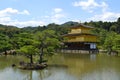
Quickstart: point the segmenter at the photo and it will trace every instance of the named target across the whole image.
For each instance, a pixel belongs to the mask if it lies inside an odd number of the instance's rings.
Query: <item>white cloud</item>
[[[0,17],[10,16],[11,15],[16,14],[20,14],[29,15],[30,14],[27,10],[21,11],[17,11],[19,10],[11,8],[7,8],[3,10],[0,10]]]
[[[105,12],[108,8],[108,4],[107,4],[104,2],[102,2],[101,5],[98,5],[102,8],[102,12]]]
[[[12,20],[11,18],[7,17],[5,18],[1,18],[0,20],[0,24],[9,25],[13,25],[19,27],[33,26],[40,26],[38,25],[42,26],[46,24],[46,23],[42,21],[38,21],[34,20],[24,21]]]
[[[89,18],[88,17],[88,21],[92,20],[95,21],[112,21],[110,22],[116,21],[119,16],[120,18],[120,13],[117,13],[108,11],[109,7],[107,3],[103,2],[97,2],[94,0],[89,0],[85,1],[81,0],[83,1],[79,0],[81,1],[77,1],[73,3],[73,6],[78,7],[80,7],[84,10],[86,10],[90,12],[95,12],[95,11],[99,12],[97,11],[101,12],[99,14],[95,14],[93,17]]]
[[[100,4],[96,2],[94,1],[96,0],[88,0],[86,1],[77,1],[73,3],[73,6],[78,7],[80,7],[84,10],[88,10],[86,11],[93,12],[95,10],[93,9],[99,8],[103,8],[104,11],[108,6],[105,2],[100,3]]]
[[[37,21],[33,20],[25,21],[21,21],[13,19],[11,18],[15,15],[29,15],[30,13],[26,10],[20,11],[16,9],[11,8],[7,8],[3,10],[0,10],[0,24],[8,25],[12,25],[20,27],[31,26],[35,26],[42,25],[46,24],[42,21]]]
[[[45,18],[52,22],[60,24],[61,23],[63,22],[60,20],[66,17],[66,15],[63,11],[63,9],[59,8],[54,8],[51,13],[50,15],[44,16],[44,18]]]
[[[0,11],[2,13],[19,13],[18,10],[10,8],[6,8],[6,9]]]
[[[94,17],[89,18],[89,20],[98,21],[108,21],[112,22],[117,20],[118,18],[119,16],[120,18],[120,13],[108,12],[102,12],[104,13],[97,15],[92,16]]]
[[[40,26],[38,25],[43,26],[45,23],[41,21],[36,21],[32,20],[30,21],[17,21],[9,22],[9,25],[13,25],[21,27],[32,26]]]
[[[84,1],[74,2],[74,4],[73,5],[78,7],[79,6],[83,7],[83,9],[85,9],[91,7],[95,7],[99,5],[93,0],[87,0],[89,1]]]
[[[12,19],[12,16],[17,15],[29,15],[30,13],[26,10],[20,11],[16,9],[11,8],[7,8],[3,10],[0,10],[0,24],[11,25],[18,26],[18,25],[14,23],[18,23],[16,20]]]
[[[63,14],[56,14],[52,16],[51,17],[52,22],[59,23],[63,23],[59,20],[65,17],[65,15]]]
[[[26,10],[20,11],[16,9],[11,8],[7,8],[3,10],[0,10],[0,24],[9,25],[13,25],[19,27],[33,26],[37,26],[41,25],[42,26],[48,24],[48,22],[60,23],[64,22],[61,20],[66,17],[65,14],[61,8],[57,8],[53,9],[51,13],[49,15],[42,17],[44,18],[40,20],[36,20],[35,17],[33,21],[33,19],[31,20],[25,21],[21,21],[18,19],[16,18],[15,20],[14,17],[16,15],[20,15],[18,16],[25,15],[30,15],[30,13]]]
[[[19,14],[23,14],[30,15],[30,14],[27,10],[23,10],[25,11],[19,12]]]
[[[55,8],[54,11],[55,13],[59,13],[63,11],[61,8]]]
[[[6,23],[12,20],[11,19],[10,17],[1,17],[0,19],[0,23]]]
[[[70,21],[81,23],[82,23],[79,19],[74,19]]]

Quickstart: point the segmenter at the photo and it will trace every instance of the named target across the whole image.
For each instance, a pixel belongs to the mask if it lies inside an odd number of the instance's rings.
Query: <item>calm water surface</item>
[[[98,54],[99,55],[89,55],[71,54],[59,54],[48,58],[49,60],[48,65],[49,63],[49,67],[43,70],[21,70],[15,67],[11,67],[11,64],[16,63],[14,64],[18,65],[19,61],[23,60],[27,60],[28,59],[22,56],[0,56],[0,80],[120,80],[120,57],[110,56]]]

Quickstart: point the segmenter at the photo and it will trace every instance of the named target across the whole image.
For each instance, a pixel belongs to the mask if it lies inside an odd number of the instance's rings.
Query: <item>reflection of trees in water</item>
[[[67,64],[69,68],[68,69],[69,73],[72,73],[70,74],[80,76],[81,74],[81,76],[85,74],[95,72],[93,71],[98,71],[98,72],[102,70],[100,69],[104,69],[107,68],[105,69],[109,68],[112,69],[117,70],[118,73],[118,69],[120,72],[120,69],[117,67],[120,67],[119,60],[120,62],[120,58],[118,59],[117,57],[104,55],[105,56],[100,56],[100,54],[96,55],[94,54],[86,56],[88,55],[81,56],[76,54],[72,56],[74,57],[72,57],[71,53],[70,56],[71,57],[67,57],[69,56],[67,53],[64,57],[65,59],[64,64]]]
[[[96,54],[91,54],[90,56],[90,60],[95,61],[96,59]]]
[[[91,57],[91,55],[87,54],[65,54],[64,57],[65,59],[64,64],[67,64],[69,66],[68,71],[70,73],[74,75],[78,75],[79,76],[84,74],[95,69],[96,67],[96,63],[93,62],[95,61],[91,60],[96,58],[94,57],[96,56],[92,56],[92,59]]]
[[[0,80],[25,80],[23,79],[27,80],[24,78],[26,78],[26,74],[22,72],[20,72],[22,71],[16,68],[9,67],[7,68],[3,69],[5,70],[0,71]]]
[[[51,74],[51,72],[47,70],[43,70],[39,71],[39,74],[40,80],[44,80],[42,79],[49,77]]]
[[[99,71],[88,72],[87,74],[81,77],[81,80],[89,80],[87,79],[92,80],[120,80],[120,75],[119,77],[120,74],[118,73],[116,73],[118,72],[113,69],[109,68],[107,69],[102,69]]]
[[[10,67],[13,62],[15,63],[19,63],[19,61],[25,59],[22,57],[14,56],[10,56],[4,57],[6,56],[0,56],[0,70],[2,70],[6,71],[6,72],[4,73],[6,77],[7,70],[5,69],[7,68],[9,69],[8,72],[10,72],[12,76],[10,76],[14,78],[12,79],[23,80],[49,80],[49,79],[51,80],[55,78],[56,75],[57,77],[58,78],[62,80],[66,80],[66,79],[61,79],[61,77],[65,77],[66,78],[70,77],[75,76],[79,77],[84,75],[84,74],[86,75],[90,73],[91,74],[93,73],[93,75],[90,75],[89,74],[88,78],[92,76],[93,77],[94,77],[94,74],[98,72],[98,74],[101,73],[99,74],[103,74],[105,73],[109,75],[109,71],[114,72],[110,70],[114,70],[115,72],[120,72],[120,63],[119,65],[120,58],[118,57],[108,56],[104,56],[100,55],[100,54],[96,56],[95,55],[89,56],[91,55],[81,55],[73,54],[75,55],[67,54],[64,55],[56,55],[51,58],[53,59],[48,61],[52,61],[48,63],[52,65],[47,66],[49,67],[43,70],[22,70],[15,68]],[[103,71],[105,71],[107,70],[105,69],[110,69],[106,72]],[[71,80],[75,80],[76,79],[71,79]],[[119,76],[120,73],[118,73]],[[17,78],[19,77],[20,79]],[[93,79],[92,77],[91,80]],[[96,76],[98,76],[97,74]],[[67,80],[68,80],[70,79],[67,79]],[[101,71],[103,72],[100,72]],[[73,76],[70,76],[71,75]]]
[[[119,71],[115,71],[118,72],[120,71],[120,70],[120,69],[119,69],[120,65],[118,64],[120,59],[119,59],[116,61],[117,58],[115,56],[114,58],[109,56],[108,57],[102,56],[96,55],[98,56],[94,55],[82,56],[78,56],[76,55],[72,57],[72,56],[69,57],[65,55],[66,56],[55,56],[55,60],[53,56],[54,63],[51,62],[51,66],[50,64],[48,68],[44,70],[36,71],[38,75],[38,78],[37,79],[33,76],[36,74],[32,73],[32,77],[31,80],[34,79],[32,80],[45,80],[43,79],[49,80],[49,78],[52,79],[54,79],[56,75],[57,77],[61,76],[61,77],[65,75],[68,76],[70,75],[79,77],[82,76],[86,75],[87,74],[95,72],[101,73],[103,72],[99,72],[103,69],[105,69],[106,71],[107,68],[117,70],[119,70]],[[67,78],[66,76],[65,78]]]
[[[47,72],[49,71],[45,69],[43,70],[27,70],[26,73],[27,74],[25,78],[22,80],[43,80],[43,79],[48,77],[52,74],[49,72]]]

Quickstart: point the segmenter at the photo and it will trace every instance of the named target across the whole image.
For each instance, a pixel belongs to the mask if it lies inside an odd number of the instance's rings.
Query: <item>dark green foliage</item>
[[[20,29],[16,27],[12,26],[0,25],[0,33],[6,35],[10,38],[12,38],[14,34],[16,34],[20,33]]]
[[[10,40],[9,37],[3,34],[0,34],[0,52],[5,52],[5,54],[7,54],[6,51],[12,49],[12,44],[10,44]]]
[[[25,55],[30,59],[30,63],[33,63],[33,55],[37,54],[38,52],[38,50],[35,46],[31,45],[26,45],[28,46],[24,46],[19,49],[19,52],[25,53],[23,54]]]
[[[46,53],[53,53],[56,49],[60,48],[60,42],[64,41],[61,35],[66,34],[70,31],[69,27],[77,25],[79,23],[70,21],[60,25],[53,23],[49,24],[45,26],[38,26],[34,27],[30,26],[22,28],[18,28],[14,26],[8,26],[0,24],[0,52],[1,52],[13,49],[14,50],[18,50],[22,48],[25,48],[25,46],[33,46],[39,49],[42,47],[44,48],[43,52]],[[115,22],[106,22],[100,21],[96,22],[90,21],[92,22],[87,22],[83,23],[83,24],[91,26],[95,28],[92,32],[93,33],[99,36],[99,42],[98,47],[104,49],[109,48],[107,47],[112,45],[111,49],[118,50],[120,49],[120,18],[117,18],[119,19]],[[111,42],[112,44],[109,43]],[[40,39],[37,39],[38,38]],[[44,46],[41,46],[42,45]],[[39,52],[40,54],[40,51]]]
[[[107,31],[113,31],[117,33],[120,33],[120,18],[118,18],[117,22],[104,22],[100,21],[96,22],[90,21],[92,22],[86,22],[83,24],[88,25],[96,28],[100,28],[103,29]]]
[[[46,54],[50,55],[54,53],[57,48],[58,50],[60,43],[60,42],[55,34],[55,31],[51,30],[45,30],[41,32],[37,32],[35,35],[37,43],[36,42],[37,47],[39,50],[39,57],[40,55],[39,63],[41,63],[45,60],[43,60],[43,56]]]

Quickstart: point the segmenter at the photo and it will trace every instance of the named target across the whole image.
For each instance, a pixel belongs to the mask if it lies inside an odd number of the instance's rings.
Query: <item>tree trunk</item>
[[[112,50],[112,46],[109,46],[108,49],[108,54],[111,55]]]
[[[41,48],[40,59],[39,64],[41,64],[43,60],[43,47]]]
[[[5,49],[5,55],[7,55],[7,51]]]
[[[30,54],[30,63],[33,63],[33,56],[34,55]]]

